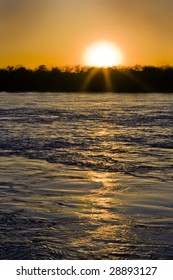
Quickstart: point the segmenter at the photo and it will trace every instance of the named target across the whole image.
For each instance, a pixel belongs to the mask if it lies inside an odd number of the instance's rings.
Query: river
[[[157,94],[73,93],[10,93],[0,92],[0,231],[0,259],[173,259],[173,136],[173,94]]]

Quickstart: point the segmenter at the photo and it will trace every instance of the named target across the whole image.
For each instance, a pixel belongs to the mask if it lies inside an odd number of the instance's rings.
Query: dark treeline
[[[83,67],[77,66],[73,68],[69,68],[67,67],[62,69],[58,68],[47,69],[43,64],[34,70],[23,68],[25,67],[8,67],[5,69],[0,69],[0,91],[15,92],[37,91],[42,92],[76,92],[80,91],[97,92],[103,92],[107,91],[118,92],[173,92],[173,67],[158,67],[150,66],[120,67],[99,68],[93,67]]]

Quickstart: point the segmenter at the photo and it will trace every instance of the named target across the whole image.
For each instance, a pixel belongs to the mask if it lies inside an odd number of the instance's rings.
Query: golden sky
[[[173,65],[173,0],[30,0],[0,0],[0,67],[5,67],[9,65],[22,65],[26,67],[34,68],[41,64],[49,66],[56,66],[84,64],[84,54],[87,48],[98,41],[107,41],[113,43],[122,52],[123,56],[122,64],[131,66],[136,64],[149,65],[164,65],[168,64]]]

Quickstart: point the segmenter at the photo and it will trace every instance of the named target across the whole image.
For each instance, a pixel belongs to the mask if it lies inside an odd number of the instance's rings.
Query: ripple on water
[[[2,175],[1,180],[1,204],[0,208],[1,238],[3,242],[0,247],[0,259],[7,259],[105,259],[113,259],[158,258],[171,258],[172,234],[172,203],[167,189],[167,197],[162,205],[163,194],[162,187],[155,193],[156,184],[141,187],[139,196],[137,180],[130,184],[131,178],[119,173],[97,172],[48,163],[40,160],[33,160],[17,157],[5,157],[1,159],[0,171]],[[167,244],[164,243],[165,228],[167,232]],[[153,206],[154,197],[155,195],[155,211]],[[169,242],[169,251],[166,250]],[[167,218],[162,218],[165,213]],[[159,212],[156,210],[159,206]]]
[[[1,100],[0,109],[0,201],[0,239],[0,259],[173,259],[173,222],[172,183],[173,179],[172,164],[172,101],[172,95],[160,94],[151,95],[117,94],[70,94],[36,93],[20,94],[0,93]]]

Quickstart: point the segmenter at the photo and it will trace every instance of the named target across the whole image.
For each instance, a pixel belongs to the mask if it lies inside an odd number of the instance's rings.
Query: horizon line
[[[85,65],[78,64],[70,65],[67,64],[63,66],[49,66],[45,64],[39,64],[38,66],[34,67],[28,67],[22,64],[17,64],[15,65],[8,65],[4,67],[1,67],[0,65],[0,70],[4,70],[13,69],[13,70],[17,69],[24,68],[27,70],[37,70],[41,68],[47,70],[59,69],[59,70],[63,71],[70,70],[74,71],[75,70],[81,70],[98,69],[128,69],[141,70],[144,68],[150,67],[157,68],[173,68],[173,64],[153,65],[155,64],[145,64],[123,65],[123,64],[108,66],[103,66]]]

